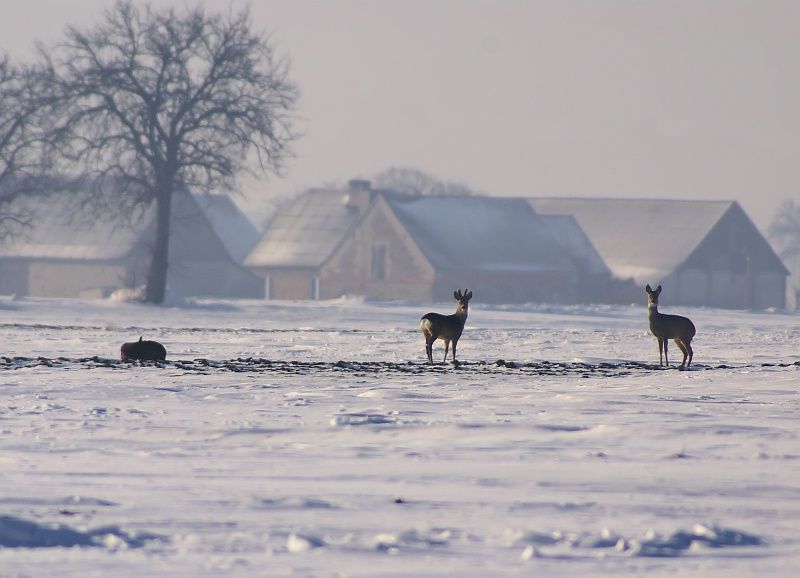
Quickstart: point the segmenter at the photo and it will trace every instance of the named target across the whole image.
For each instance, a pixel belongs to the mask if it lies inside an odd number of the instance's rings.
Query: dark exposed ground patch
[[[499,360],[493,362],[475,361],[431,365],[421,362],[339,361],[333,362],[315,361],[274,360],[259,358],[240,358],[225,360],[196,359],[141,362],[126,362],[109,358],[94,357],[80,358],[10,357],[2,356],[0,360],[0,370],[11,370],[42,367],[65,369],[87,369],[108,368],[121,370],[142,367],[177,369],[192,373],[208,374],[218,372],[298,374],[339,373],[364,376],[386,373],[409,374],[448,374],[452,373],[479,374],[503,374],[514,373],[526,375],[597,377],[620,377],[642,372],[677,370],[676,366],[665,368],[657,365],[632,361],[591,363],[542,361],[525,363]],[[705,371],[752,367],[800,367],[800,362],[787,363],[768,363],[757,365],[693,365],[690,371]]]

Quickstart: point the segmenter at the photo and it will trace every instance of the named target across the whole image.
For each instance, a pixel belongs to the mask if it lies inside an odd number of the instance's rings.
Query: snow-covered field
[[[698,327],[693,371],[659,370],[656,340],[647,333],[645,295],[636,307],[488,307],[476,295],[458,352],[463,364],[427,367],[417,319],[429,310],[451,313],[452,305],[366,304],[351,300],[315,303],[201,302],[177,308],[63,300],[0,299],[2,354],[0,358],[0,576],[63,577],[202,576],[726,576],[800,576],[800,315],[676,309],[664,298],[661,310],[689,315]],[[123,364],[117,360],[120,343],[143,336],[166,344],[167,364]],[[444,350],[438,341],[433,354],[440,360]]]

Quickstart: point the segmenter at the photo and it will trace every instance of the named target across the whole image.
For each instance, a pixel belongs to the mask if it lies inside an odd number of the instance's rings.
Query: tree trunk
[[[145,302],[155,304],[162,304],[165,298],[167,279],[169,246],[172,191],[160,193],[156,198],[156,234],[151,263],[145,293]]]

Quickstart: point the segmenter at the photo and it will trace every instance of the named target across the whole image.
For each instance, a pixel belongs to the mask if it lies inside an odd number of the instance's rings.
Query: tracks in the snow
[[[224,360],[199,359],[140,362],[123,362],[112,358],[92,357],[80,358],[10,357],[2,356],[0,360],[0,370],[15,370],[29,368],[50,368],[70,370],[107,368],[121,370],[144,367],[181,370],[190,373],[208,374],[218,372],[255,373],[268,373],[298,375],[322,373],[338,373],[352,375],[403,374],[451,374],[455,373],[496,375],[513,373],[525,375],[593,377],[618,377],[640,372],[664,371],[668,369],[652,364],[630,361],[589,363],[585,362],[554,362],[550,361],[516,362],[503,360],[491,361],[469,361],[431,365],[419,362],[362,361],[339,361],[333,362],[315,361],[275,360],[259,358],[239,358]],[[691,371],[700,371],[770,367],[799,367],[800,362],[788,363],[768,363],[745,365],[709,365],[699,364],[692,366]]]

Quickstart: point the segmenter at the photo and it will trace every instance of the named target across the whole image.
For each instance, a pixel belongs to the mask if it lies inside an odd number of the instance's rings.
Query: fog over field
[[[670,2],[509,0],[500,3],[471,0],[413,0],[401,2],[267,0],[251,3],[253,28],[270,32],[278,49],[292,60],[292,76],[302,92],[296,113],[302,135],[285,175],[245,183],[246,204],[260,225],[270,200],[322,184],[369,176],[390,166],[413,166],[444,179],[463,182],[492,196],[589,196],[737,200],[764,230],[782,200],[797,196],[800,81],[796,31],[800,5],[790,0],[682,0]],[[86,27],[96,23],[111,0],[30,0],[14,5],[0,22],[0,49],[20,58],[31,54],[35,41],[54,42],[68,23]],[[247,5],[242,1],[206,0],[202,5],[224,12]],[[171,0],[153,0],[156,7],[195,5]]]

